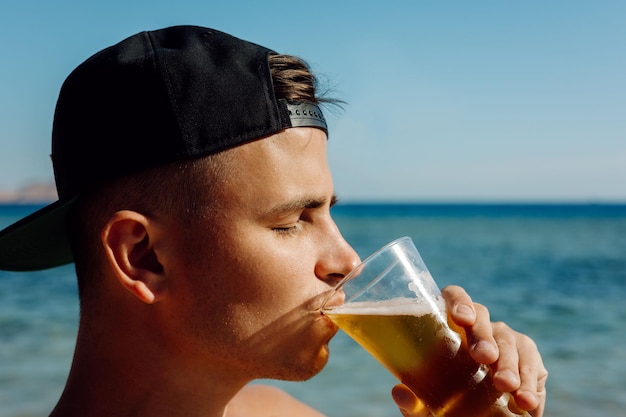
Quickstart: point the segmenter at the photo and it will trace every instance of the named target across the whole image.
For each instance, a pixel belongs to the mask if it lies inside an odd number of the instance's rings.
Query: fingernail
[[[467,305],[463,304],[458,304],[460,305],[457,305],[455,310],[458,315],[460,315],[473,318],[475,315],[473,308]]]
[[[512,371],[508,370],[502,370],[502,371],[495,372],[494,377],[499,379],[504,380],[514,385],[519,383],[519,379],[517,375],[515,375]]]
[[[480,340],[482,341],[477,342],[473,347],[473,350],[478,351],[488,352],[492,352],[496,350],[493,344],[489,342]]]
[[[395,398],[398,403],[398,405],[404,409],[405,408],[411,403],[412,399],[409,394],[409,393],[403,391],[399,391],[399,392],[395,394]]]

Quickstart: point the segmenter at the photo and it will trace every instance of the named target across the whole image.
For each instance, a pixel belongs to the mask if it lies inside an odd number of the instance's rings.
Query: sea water
[[[623,416],[626,409],[626,237],[626,205],[529,204],[491,205],[485,204],[399,205],[381,204],[339,205],[333,208],[335,218],[345,237],[363,258],[393,239],[403,236],[411,236],[434,278],[440,286],[455,284],[462,285],[475,300],[488,306],[494,320],[503,320],[512,327],[531,336],[537,342],[549,373],[546,417]],[[0,271],[0,417],[47,416],[61,392],[70,366],[76,332],[78,309],[73,267],[69,265],[45,271],[22,273]],[[399,415],[389,393],[396,379],[346,335],[340,331],[331,343],[331,356],[327,368],[306,383],[263,381],[277,385],[330,416],[345,417],[377,417]],[[0,228],[33,211],[35,206],[0,206]]]

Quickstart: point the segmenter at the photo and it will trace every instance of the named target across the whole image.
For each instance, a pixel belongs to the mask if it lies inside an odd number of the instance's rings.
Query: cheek
[[[205,304],[204,309],[230,317],[239,315],[243,322],[258,321],[273,317],[288,309],[292,309],[306,301],[306,298],[315,295],[316,288],[310,277],[314,277],[314,266],[307,267],[307,262],[302,255],[292,250],[282,250],[276,245],[270,250],[258,240],[252,238],[250,242],[221,242],[223,247],[207,255],[201,262],[195,261],[190,273],[193,282],[189,289],[192,297],[199,300],[199,305]]]
[[[256,246],[244,252],[247,256],[238,256],[233,262],[232,268],[228,273],[228,279],[232,280],[233,290],[240,291],[236,296],[238,302],[252,306],[256,305],[260,306],[269,304],[275,309],[280,309],[284,306],[293,306],[299,302],[298,298],[305,294],[304,284],[307,277],[312,275],[313,267],[307,269],[306,259],[292,251],[281,251],[279,247],[272,250],[262,249]]]
[[[306,303],[320,292],[323,285],[315,276],[314,250],[306,239],[301,240],[275,235],[240,218],[232,221],[215,222],[219,229],[196,231],[192,233],[195,238],[191,240],[195,249],[184,254],[180,267],[185,270],[189,283],[186,294],[195,300],[193,314],[203,313],[200,317],[211,317],[232,326],[258,327]]]

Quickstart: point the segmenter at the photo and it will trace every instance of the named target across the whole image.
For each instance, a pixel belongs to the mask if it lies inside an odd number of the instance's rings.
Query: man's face
[[[312,128],[294,128],[231,150],[236,166],[216,185],[215,196],[216,204],[206,219],[191,230],[187,230],[181,242],[175,280],[169,289],[178,299],[175,309],[183,321],[182,331],[192,350],[210,358],[212,366],[221,364],[234,372],[239,370],[253,378],[305,379],[317,373],[327,361],[327,344],[337,328],[319,314],[320,303],[324,295],[338,280],[357,265],[359,258],[342,237],[330,215],[330,208],[334,201],[334,189],[326,157],[327,139],[322,131]]]

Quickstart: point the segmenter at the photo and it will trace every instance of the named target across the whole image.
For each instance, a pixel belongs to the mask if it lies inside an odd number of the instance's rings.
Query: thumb
[[[416,396],[406,385],[398,384],[392,388],[392,397],[404,417],[429,417],[430,413],[421,400],[416,397]]]

